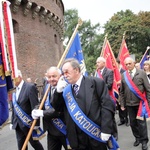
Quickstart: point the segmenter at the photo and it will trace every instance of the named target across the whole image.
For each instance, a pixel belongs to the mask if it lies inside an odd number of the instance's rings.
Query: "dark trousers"
[[[64,149],[65,147],[65,150],[67,149],[66,139],[65,136],[54,136],[49,133],[48,134],[47,136],[48,150],[61,150],[63,145]]]
[[[118,140],[118,130],[115,118],[114,116],[113,123],[113,130],[112,134],[116,140],[117,138]]]
[[[117,107],[119,114],[120,123],[128,123],[128,114],[127,107],[124,111],[120,109],[122,108],[121,107],[117,101]]]
[[[26,139],[28,132],[27,130],[22,130],[18,125],[16,128],[16,134],[18,146],[18,150],[21,150]],[[29,140],[29,141],[32,146],[35,150],[44,150],[44,149],[41,143],[37,140],[33,140],[31,136]],[[26,150],[28,150],[28,146],[27,145]]]
[[[141,143],[146,142],[147,144],[148,140],[148,136],[147,125],[145,117],[144,120],[142,120],[136,119],[136,118],[138,111],[139,106],[128,106],[127,108],[128,110],[130,122],[130,124],[132,131],[133,134],[137,141],[138,139]]]
[[[100,143],[99,146],[95,146],[94,144],[90,145],[89,143],[89,146],[87,148],[81,149],[71,149],[74,150],[108,150],[106,144],[102,143]]]

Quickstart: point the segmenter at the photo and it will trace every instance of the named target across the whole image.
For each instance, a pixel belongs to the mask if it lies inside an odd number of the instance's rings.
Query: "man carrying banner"
[[[124,62],[127,68],[127,71],[124,72],[122,76],[120,90],[120,99],[121,109],[124,110],[126,105],[129,115],[131,130],[132,128],[132,132],[135,138],[134,146],[138,146],[141,142],[142,146],[142,150],[147,150],[148,148],[147,144],[149,140],[148,135],[146,119],[149,119],[150,117],[150,112],[148,104],[150,104],[150,87],[146,74],[143,70],[135,68],[135,64],[133,59],[129,57],[127,57]]]
[[[87,77],[81,74],[81,69],[78,61],[74,58],[70,58],[65,60],[62,66],[63,75],[59,80],[57,86],[57,90],[55,90],[53,99],[52,104],[54,108],[58,111],[64,112],[65,121],[66,123],[67,135],[71,148],[75,150],[107,150],[107,141],[111,138],[111,150],[117,150],[119,147],[114,139],[111,135],[112,133],[113,119],[115,108],[113,103],[108,93],[107,87],[103,80],[97,78],[91,77]]]
[[[14,83],[16,87],[16,92],[13,93],[12,108],[12,117],[10,127],[10,129],[15,129],[16,133],[16,136],[18,144],[18,150],[21,150],[27,135],[33,120],[31,116],[31,111],[36,107],[34,106],[38,105],[38,95],[37,90],[34,84],[26,82],[23,80],[21,71],[19,69],[18,71],[18,78]],[[37,122],[37,123],[32,133],[33,133],[33,136],[29,139],[30,143],[35,150],[44,150],[43,146],[41,144],[37,139],[43,136],[43,133],[39,127],[39,122]],[[37,140],[33,140],[33,138],[35,139]]]
[[[51,104],[53,94],[57,86],[57,83],[61,75],[61,70],[56,67],[53,66],[48,69],[46,75],[48,83],[45,87],[44,90],[44,95],[50,83],[50,90],[48,94],[47,98],[44,104],[44,110],[34,109],[32,112],[32,116],[34,119],[38,119],[39,117],[43,117],[43,126],[45,131],[47,131],[47,150],[60,150],[62,149],[62,145],[66,150],[67,148],[66,137],[63,133],[66,132],[66,128],[64,129],[65,131],[63,132],[63,127],[62,129],[63,124],[61,124],[61,118],[63,121],[63,113],[57,112],[55,110],[51,105],[50,102]]]

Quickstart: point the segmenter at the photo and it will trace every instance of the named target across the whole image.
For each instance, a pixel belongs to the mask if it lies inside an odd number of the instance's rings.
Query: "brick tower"
[[[25,81],[29,76],[34,81],[38,77],[37,83],[40,84],[42,83],[42,79],[47,69],[51,66],[57,66],[63,52],[63,45],[62,41],[63,37],[64,13],[64,6],[61,0],[9,0],[11,4],[10,6],[12,14],[14,31],[16,52],[18,67],[22,72]]]

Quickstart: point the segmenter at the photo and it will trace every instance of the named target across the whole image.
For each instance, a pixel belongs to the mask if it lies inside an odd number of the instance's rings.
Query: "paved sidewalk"
[[[133,144],[135,140],[131,132],[130,126],[128,127],[127,127],[124,125],[120,126],[118,126],[118,130],[119,136],[118,142],[120,147],[120,150],[141,150],[141,143],[138,147],[134,147]],[[15,134],[14,130],[9,131],[9,124],[7,125],[1,130],[0,131],[0,150],[17,150],[17,147]],[[45,150],[47,150],[47,146],[46,137],[44,137],[41,141],[41,142],[43,145]],[[148,130],[149,134],[150,135],[150,122],[148,122]],[[119,121],[118,114],[116,114],[116,122],[118,123]],[[29,150],[33,150],[33,149],[30,145],[29,143]],[[149,148],[150,146],[150,141],[148,144]],[[149,135],[149,138],[150,138],[150,136]]]

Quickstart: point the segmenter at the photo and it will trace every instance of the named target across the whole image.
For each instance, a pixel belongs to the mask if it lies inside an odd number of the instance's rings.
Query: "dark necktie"
[[[79,85],[75,84],[73,85],[73,89],[76,96],[78,93],[78,89],[79,91],[78,86]]]
[[[51,87],[51,98],[53,96],[55,89],[55,87]]]
[[[147,75],[150,80],[150,74]]]
[[[132,71],[129,72],[131,79],[133,79]]]

